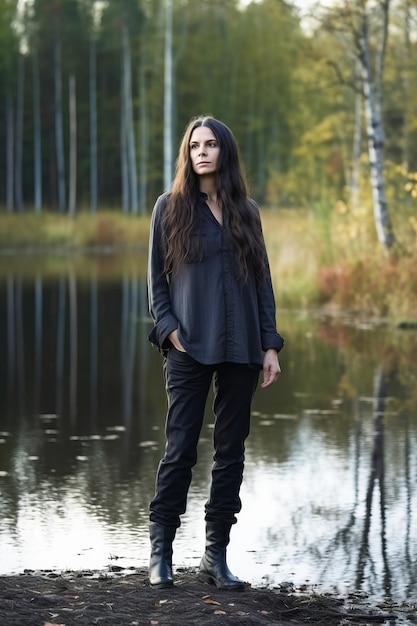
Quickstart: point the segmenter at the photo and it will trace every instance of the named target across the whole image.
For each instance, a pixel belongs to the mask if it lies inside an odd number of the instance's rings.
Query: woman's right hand
[[[176,328],[175,330],[171,332],[168,336],[168,338],[174,347],[176,349],[181,352],[186,352],[186,351],[180,342],[178,338],[178,333]]]

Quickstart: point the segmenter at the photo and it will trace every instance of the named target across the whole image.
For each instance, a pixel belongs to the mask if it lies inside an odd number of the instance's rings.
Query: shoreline
[[[373,607],[362,594],[349,594],[344,597],[331,594],[319,594],[315,591],[274,588],[248,587],[242,592],[223,591],[199,581],[196,568],[179,568],[175,574],[174,588],[158,590],[149,587],[147,570],[143,568],[126,568],[110,565],[108,570],[89,570],[57,572],[50,570],[25,570],[21,575],[0,575],[0,623],[6,626],[57,625],[65,626],[94,624],[120,626],[148,624],[154,626],[230,625],[243,626],[269,624],[331,626],[365,625],[378,623],[405,624],[417,620],[416,604],[381,603]]]

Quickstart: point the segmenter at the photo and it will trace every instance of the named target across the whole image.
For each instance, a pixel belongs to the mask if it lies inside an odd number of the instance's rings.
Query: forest
[[[326,233],[338,233],[342,249],[373,248],[402,257],[412,255],[416,247],[417,157],[417,0],[337,0],[300,6],[284,0],[262,0],[246,2],[239,0],[0,0],[0,218],[20,214],[74,216],[104,212],[148,217],[156,197],[169,187],[175,166],[175,154],[184,128],[193,115],[212,114],[228,124],[238,139],[253,196],[265,211],[284,211],[325,225]]]

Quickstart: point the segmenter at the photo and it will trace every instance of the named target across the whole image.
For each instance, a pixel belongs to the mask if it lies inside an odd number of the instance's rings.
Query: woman
[[[248,194],[236,140],[228,127],[212,117],[194,118],[187,127],[180,147],[172,190],[158,198],[153,211],[150,238],[148,276],[149,309],[155,325],[148,338],[164,354],[164,371],[168,403],[165,453],[157,472],[155,495],[150,505],[150,529],[151,551],[149,570],[150,585],[160,588],[173,586],[172,544],[186,504],[208,392],[214,380],[214,452],[210,496],[205,506],[206,548],[200,564],[199,577],[223,589],[244,590],[244,582],[231,574],[226,562],[226,552],[231,528],[241,507],[239,493],[243,475],[245,440],[249,433],[251,406],[260,371],[263,370],[263,389],[273,385],[280,371],[277,353],[285,343],[276,330],[274,297],[258,208]]]

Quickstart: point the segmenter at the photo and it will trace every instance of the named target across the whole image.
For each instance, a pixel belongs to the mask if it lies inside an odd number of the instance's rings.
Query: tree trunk
[[[353,139],[352,158],[352,166],[350,188],[351,205],[355,208],[359,206],[360,176],[360,164],[362,140],[363,105],[363,97],[361,92],[357,91],[355,95],[354,133]],[[355,74],[359,79],[360,68],[356,67],[355,70]]]
[[[64,146],[63,131],[62,93],[61,56],[61,45],[58,32],[56,32],[54,46],[54,72],[55,94],[55,131],[56,155],[58,186],[58,207],[60,213],[64,213],[66,209],[65,172]]]
[[[136,156],[133,111],[132,82],[130,41],[128,27],[124,18],[122,30],[123,52],[123,95],[124,93],[123,103],[125,110],[125,122],[128,172],[130,203],[130,209],[133,214],[138,214]]]
[[[24,58],[23,54],[19,54],[18,59],[17,86],[16,122],[16,132],[15,171],[15,199],[17,212],[23,211],[24,208],[23,203],[23,144],[24,122],[24,81],[25,75]]]
[[[145,58],[143,58],[139,70],[139,90],[140,112],[140,143],[139,166],[139,208],[142,215],[146,215],[147,197],[147,167],[148,145],[147,103],[146,83],[145,70]]]
[[[34,201],[36,214],[42,212],[42,154],[41,131],[40,102],[40,90],[39,61],[38,52],[35,46],[32,56],[33,67],[32,65],[33,99],[33,116],[34,138]]]
[[[165,0],[165,59],[164,82],[164,189],[168,190],[172,183],[173,171],[173,57],[173,47],[172,43],[173,33],[173,0]]]
[[[95,36],[93,33],[90,40],[89,59],[89,89],[90,111],[90,211],[95,214],[97,210],[97,171],[98,167],[97,160],[98,151],[97,146],[97,57]]]
[[[383,121],[380,107],[375,99],[370,60],[367,21],[365,13],[362,20],[360,36],[361,42],[361,59],[367,129],[368,148],[375,223],[379,242],[387,249],[391,248],[395,242],[385,192],[385,187],[383,175],[384,161],[384,144]]]
[[[76,203],[77,171],[77,127],[76,92],[76,80],[74,75],[71,75],[69,82],[69,100],[70,122],[70,157],[69,162],[70,166],[69,189],[69,213],[71,217],[75,217]]]
[[[128,134],[126,126],[126,112],[124,104],[124,89],[123,66],[123,56],[122,59],[122,66],[121,97],[122,104],[121,107],[120,134],[120,150],[121,172],[122,196],[122,209],[124,213],[128,213],[130,205],[130,196],[129,177],[127,151],[127,134]]]
[[[412,12],[410,0],[406,0],[404,9],[405,11],[404,30],[405,48],[405,56],[402,63],[403,67],[402,69],[404,96],[405,99],[404,104],[403,141],[403,166],[406,173],[409,171],[410,149],[410,121],[412,114],[414,103],[410,97],[411,91],[411,75],[410,68],[412,56]]]
[[[14,130],[14,123],[13,100],[10,92],[6,97],[6,126],[7,146],[6,150],[7,154],[7,173],[6,194],[7,212],[13,212],[14,206]]]

